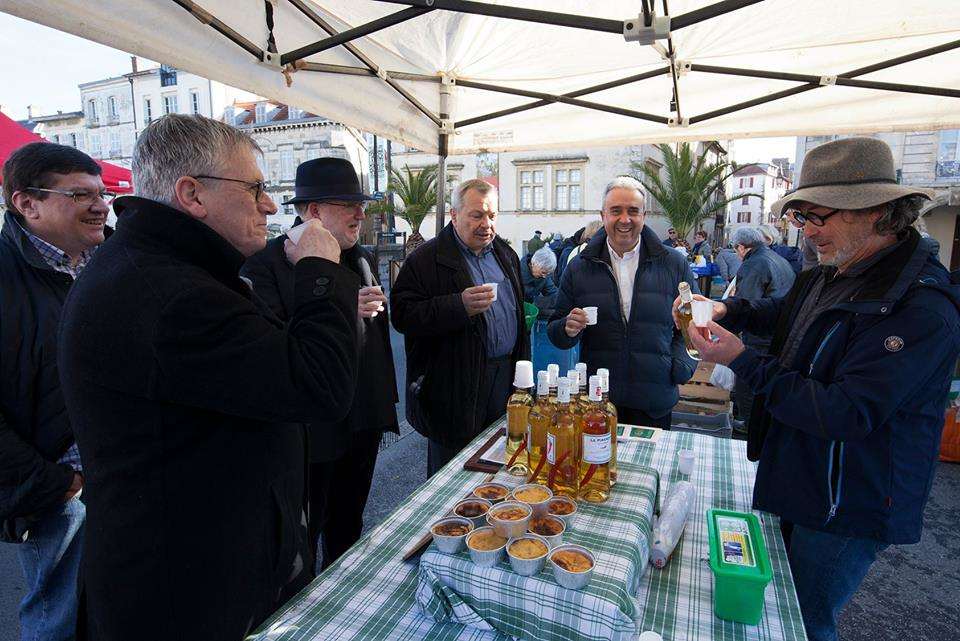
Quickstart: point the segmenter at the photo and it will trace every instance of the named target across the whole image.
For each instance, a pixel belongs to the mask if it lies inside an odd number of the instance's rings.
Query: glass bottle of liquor
[[[577,452],[578,460],[582,454],[579,447],[581,441],[582,425],[582,421],[583,415],[588,406],[586,399],[581,398],[580,391],[579,373],[575,368],[567,371],[567,377],[570,381],[571,398],[570,399],[570,408],[574,416],[575,434],[578,447]]]
[[[680,321],[680,327],[688,355],[692,358],[699,361],[700,357],[699,351],[692,345],[689,335],[689,326],[693,319],[692,310],[692,305],[693,297],[689,284],[682,280],[678,285],[678,289],[681,302],[677,311]]]
[[[596,374],[600,377],[602,396],[602,403],[606,414],[611,435],[611,456],[609,466],[611,486],[615,484],[617,480],[617,438],[618,416],[617,410],[615,406],[609,399],[609,370],[606,368],[599,368]]]
[[[583,418],[582,448],[582,456],[580,467],[579,497],[585,501],[595,503],[605,502],[609,498],[610,490],[609,464],[611,459],[611,435],[606,413],[602,404],[602,388],[599,376],[593,375],[590,379],[589,390],[590,408]]]
[[[526,439],[528,427],[528,415],[534,401],[530,393],[533,386],[533,366],[531,361],[521,360],[516,363],[514,384],[515,390],[508,400],[507,405],[507,430],[506,453],[507,463],[505,467],[511,475],[525,477],[529,472],[526,463],[526,456],[522,456],[526,448]]]
[[[528,483],[546,484],[548,473],[546,454],[547,432],[555,417],[557,405],[550,398],[549,374],[545,371],[539,371],[537,378],[537,398],[529,413],[527,443],[527,465],[530,472]]]
[[[558,382],[558,410],[547,432],[547,458],[549,467],[548,478],[548,485],[555,495],[562,495],[576,499],[578,491],[578,470],[577,447],[573,414],[570,401],[570,380],[562,376]]]

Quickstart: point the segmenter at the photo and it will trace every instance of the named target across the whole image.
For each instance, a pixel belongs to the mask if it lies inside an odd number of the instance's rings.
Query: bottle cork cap
[[[596,402],[602,400],[602,386],[601,377],[597,375],[594,375],[589,377],[589,399]]]
[[[567,377],[570,382],[570,387],[571,391],[579,387],[579,374],[576,369],[572,369],[567,371]]]

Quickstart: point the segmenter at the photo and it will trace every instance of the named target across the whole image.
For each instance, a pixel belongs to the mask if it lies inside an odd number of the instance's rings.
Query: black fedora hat
[[[308,160],[298,166],[296,174],[294,198],[283,202],[283,205],[298,203],[329,200],[358,201],[377,200],[372,196],[363,193],[358,177],[351,163],[343,158],[328,157]]]

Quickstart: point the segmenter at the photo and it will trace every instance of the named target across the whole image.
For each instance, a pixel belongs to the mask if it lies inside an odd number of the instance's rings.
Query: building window
[[[520,210],[544,211],[545,207],[545,196],[544,191],[545,169],[520,169]]]
[[[565,167],[554,170],[554,185],[555,195],[554,208],[558,210],[582,210],[582,168]]]
[[[281,176],[283,180],[294,180],[295,169],[294,154],[292,149],[286,149],[281,151]]]
[[[115,131],[110,133],[109,138],[109,157],[122,157],[120,133]]]
[[[119,117],[117,101],[116,97],[110,96],[108,99],[108,116],[111,121],[117,121]]]
[[[102,158],[101,149],[101,138],[99,134],[92,134],[90,137],[90,155],[95,158]]]
[[[153,118],[152,109],[152,102],[149,97],[145,97],[144,100],[143,113],[144,111],[144,126],[148,125],[152,122]]]
[[[742,211],[738,213],[738,217],[737,222],[740,223],[751,223],[751,211]]]
[[[174,86],[177,84],[177,73],[175,69],[165,65],[161,65],[160,70],[160,81],[161,87]]]
[[[193,89],[190,93],[191,114],[200,114],[200,101],[199,92]]]
[[[266,118],[266,105],[263,103],[257,103],[255,107],[255,122],[258,123],[264,122]]]
[[[940,132],[938,155],[936,170],[936,176],[954,178],[960,176],[960,145],[958,140],[960,131],[956,130],[945,130]]]
[[[55,144],[59,144],[60,142],[59,135],[55,134],[53,135],[52,135],[51,139]]]
[[[169,94],[163,96],[164,114],[178,113],[177,94]]]
[[[75,149],[77,146],[77,134],[75,133],[71,133],[70,135],[69,133],[70,139],[70,145],[74,147]]]
[[[95,99],[89,99],[87,102],[87,117],[91,124],[96,125],[98,120],[97,107]]]
[[[741,201],[741,204],[745,205],[749,204],[749,198],[748,196],[744,196]]]

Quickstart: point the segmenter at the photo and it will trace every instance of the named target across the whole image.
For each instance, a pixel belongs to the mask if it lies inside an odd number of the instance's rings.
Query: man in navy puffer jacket
[[[568,266],[563,275],[556,308],[548,328],[548,336],[555,346],[565,350],[581,342],[581,361],[586,362],[591,372],[600,367],[610,370],[610,397],[616,406],[620,422],[670,429],[672,409],[679,397],[677,386],[692,378],[696,363],[687,355],[682,337],[671,322],[670,307],[680,281],[687,281],[694,292],[698,291],[695,278],[683,255],[665,246],[651,229],[644,226],[644,201],[641,183],[630,177],[617,177],[605,190],[602,214],[604,229],[594,234],[587,246]],[[585,306],[597,306],[597,325],[586,326]]]
[[[732,299],[715,305],[715,315],[728,330],[773,334],[767,354],[746,346],[716,322],[709,327],[719,339],[711,344],[699,335],[692,337],[706,360],[728,365],[756,394],[749,429],[748,457],[758,461],[753,507],[779,515],[808,637],[814,641],[836,639],[836,616],[858,588],[877,554],[889,545],[919,542],[923,515],[935,471],[950,379],[960,348],[960,290],[912,225],[926,192],[897,184],[890,150],[883,142],[866,137],[830,142],[811,151],[805,159],[798,190],[772,206],[776,217],[784,211],[816,247],[820,265],[801,274],[786,297],[755,300]]]

